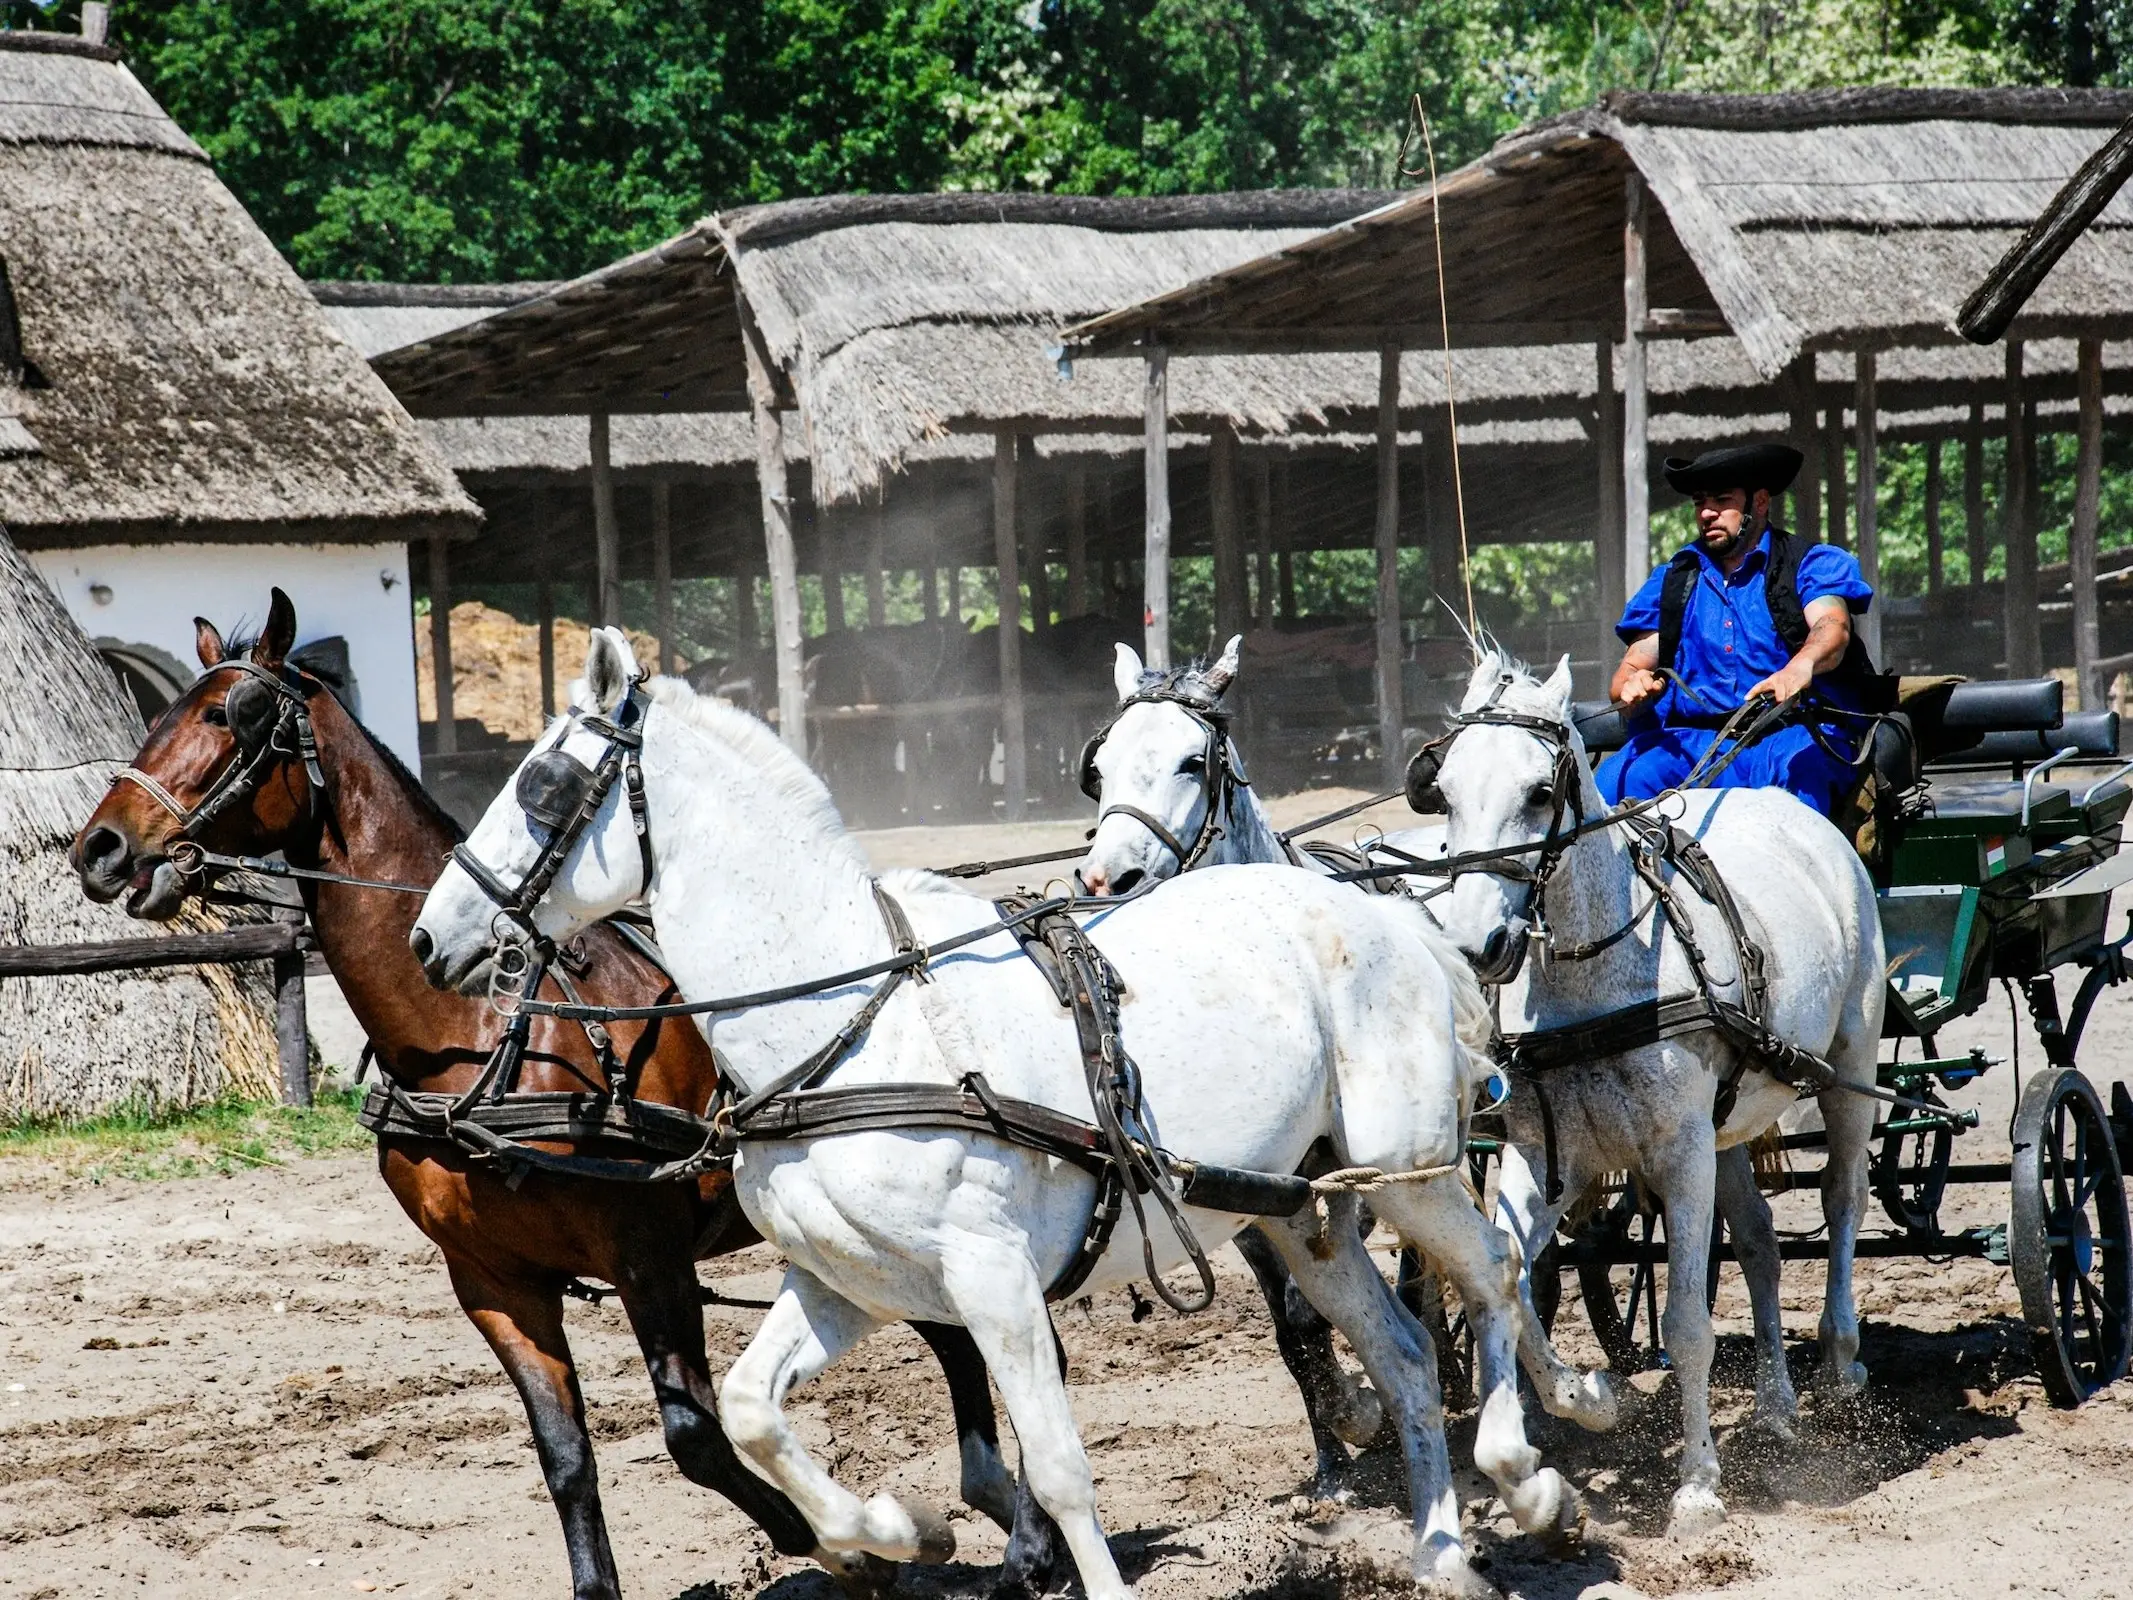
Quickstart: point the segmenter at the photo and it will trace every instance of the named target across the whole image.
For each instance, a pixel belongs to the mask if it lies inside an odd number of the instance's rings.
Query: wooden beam
[[[1923,509],[1927,559],[1927,592],[1938,595],[1945,585],[1942,521],[1943,484],[1942,463],[1942,439],[1937,434],[1924,441],[1925,480]]]
[[[1092,350],[1069,350],[1072,360],[1146,358],[1156,348],[1177,356],[1283,355],[1372,351],[1390,340],[1407,347],[1441,347],[1445,329],[1436,320],[1417,323],[1361,323],[1283,328],[1209,327],[1161,330],[1159,343],[1134,342]],[[1590,342],[1608,333],[1605,323],[1576,319],[1450,323],[1452,348],[1507,348]],[[1687,336],[1701,329],[1668,328],[1668,336]]]
[[[1827,518],[1826,535],[1828,542],[1840,548],[1850,548],[1847,520],[1848,469],[1843,431],[1843,407],[1831,406],[1826,413],[1822,440]]]
[[[2097,558],[2103,420],[2101,343],[2085,339],[2078,344],[2079,414],[2075,507],[2069,545],[2070,582],[2072,591],[2074,660],[2077,689],[2083,710],[2105,710],[2109,704],[2108,686],[2097,667],[2100,651]]]
[[[1169,670],[1169,568],[1171,545],[1171,511],[1168,474],[1167,350],[1157,346],[1146,352],[1144,378],[1144,663],[1151,671]]]
[[[1212,649],[1219,654],[1232,636],[1243,633],[1249,625],[1248,575],[1238,500],[1238,441],[1233,427],[1222,422],[1211,432],[1208,463],[1215,622]]]
[[[673,598],[671,484],[663,477],[651,483],[651,497],[655,622],[657,637],[657,672],[662,675],[673,675],[677,656],[674,641],[674,611]]]
[[[1280,619],[1293,622],[1299,617],[1294,575],[1294,540],[1293,525],[1289,519],[1289,463],[1284,461],[1279,468],[1274,489],[1275,504],[1274,519],[1277,554],[1277,579]]]
[[[447,540],[435,537],[429,541],[429,578],[433,692],[435,711],[434,753],[441,755],[457,754],[450,616],[452,601]]]
[[[1271,484],[1271,464],[1267,451],[1261,448],[1251,456],[1254,497],[1254,517],[1256,540],[1256,589],[1253,617],[1255,625],[1262,628],[1271,626],[1273,611],[1273,518]]]
[[[938,569],[928,563],[917,569],[923,620],[930,623],[940,620],[940,594]]]
[[[306,959],[302,947],[306,913],[301,907],[279,907],[271,913],[274,922],[291,931],[293,947],[273,956],[271,972],[276,996],[275,1034],[283,1104],[308,1108],[313,1104],[305,981]]]
[[[1649,209],[1644,182],[1634,169],[1625,178],[1626,210],[1624,229],[1624,352],[1622,468],[1623,472],[1625,585],[1632,589],[1642,584],[1650,569],[1648,361],[1644,330],[1648,320],[1648,253]]]
[[[1963,488],[1968,579],[1973,602],[1981,597],[1989,562],[1989,539],[1984,510],[1984,421],[1982,404],[1973,402],[1970,407],[1964,433]]]
[[[759,493],[772,604],[773,638],[781,735],[790,750],[805,760],[808,748],[802,631],[797,564],[785,449],[773,365],[744,306],[740,309],[753,407]]]
[[[1017,528],[1023,583],[1028,593],[1027,613],[1034,633],[1042,634],[1048,631],[1052,622],[1052,603],[1046,541],[1041,514],[1021,519],[1018,505]],[[1020,448],[1019,455],[1035,463],[1034,440]]]
[[[1816,427],[1815,356],[1810,351],[1797,358],[1789,374],[1790,430],[1794,446],[1802,453],[1802,465],[1793,487],[1793,532],[1807,542],[1819,542],[1822,537],[1820,450]]]
[[[885,626],[885,560],[883,526],[883,510],[877,501],[867,512],[867,526],[865,584],[868,624],[871,629]]]
[[[1625,511],[1623,476],[1625,453],[1622,436],[1622,408],[1615,384],[1613,340],[1604,338],[1594,342],[1596,395],[1595,440],[1598,465],[1595,564],[1597,607],[1597,658],[1602,664],[1603,682],[1622,647],[1614,629],[1626,606],[1628,591],[1626,580],[1627,553],[1623,535]],[[1433,570],[1432,580],[1448,599],[1449,595]]]
[[[103,972],[150,970],[178,965],[222,964],[274,958],[300,949],[300,928],[290,923],[271,921],[220,930],[156,937],[48,946],[0,946],[0,978],[89,975]]]
[[[553,591],[549,580],[543,579],[537,583],[537,647],[540,682],[540,712],[544,723],[556,714],[555,679],[555,612]]]
[[[819,580],[822,589],[826,632],[842,632],[847,628],[841,572],[836,553],[836,532],[831,513],[818,512],[815,522],[816,542],[820,569]]]
[[[733,579],[736,649],[750,656],[760,649],[762,643],[755,574],[745,569],[736,572]]]
[[[1964,337],[1978,344],[1995,343],[2070,246],[2101,213],[2133,172],[2133,117],[2129,119],[2089,157],[1969,297],[1958,314],[1957,327]]]
[[[1018,823],[1023,816],[1027,791],[1025,712],[1021,671],[1021,609],[1017,523],[1017,468],[1016,435],[1004,431],[996,434],[993,464],[993,530],[997,576],[998,654],[1000,686],[1000,734],[1004,750],[1005,820]]]
[[[2007,466],[2005,499],[2003,505],[2005,637],[2007,671],[2011,677],[2036,677],[2042,673],[2041,640],[2037,609],[2035,533],[2029,518],[2029,448],[2023,383],[2024,346],[2017,340],[2006,345]]]
[[[1398,573],[1399,498],[1398,414],[1401,347],[1389,344],[1379,352],[1379,411],[1376,444],[1377,487],[1375,544],[1376,564],[1376,648],[1378,723],[1383,783],[1394,788],[1403,780],[1405,753],[1401,612]]]
[[[1876,357],[1873,351],[1859,351],[1855,356],[1856,499],[1857,553],[1863,576],[1881,603],[1872,605],[1860,623],[1862,639],[1877,665],[1881,663],[1881,615],[1884,607],[1878,561],[1878,410]]]
[[[1076,458],[1068,464],[1066,492],[1065,569],[1066,591],[1065,616],[1071,618],[1089,614],[1092,608],[1090,603],[1087,543],[1087,462]]]
[[[595,579],[596,589],[595,626],[621,626],[622,618],[619,561],[620,540],[610,455],[610,418],[604,413],[594,413],[589,420],[591,479],[595,529]]]

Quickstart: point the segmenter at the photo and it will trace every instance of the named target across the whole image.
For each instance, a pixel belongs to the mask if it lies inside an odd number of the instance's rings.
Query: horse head
[[[207,619],[195,618],[200,677],[156,720],[130,768],[119,775],[69,848],[69,858],[89,899],[105,904],[127,895],[126,910],[137,918],[164,920],[174,917],[199,879],[181,872],[173,860],[187,841],[217,853],[263,855],[287,847],[315,814],[312,777],[298,741],[286,736],[292,705],[331,699],[316,680],[289,674],[285,663],[297,629],[293,602],[276,587],[265,626],[249,648],[232,649]]]
[[[1080,884],[1091,895],[1124,894],[1205,860],[1216,841],[1234,787],[1244,782],[1241,762],[1229,733],[1225,696],[1237,673],[1241,638],[1234,637],[1213,666],[1151,673],[1128,644],[1117,645],[1114,676],[1120,707],[1084,748],[1079,773],[1081,788],[1102,807],[1089,849],[1075,871]]]
[[[1446,816],[1446,849],[1452,855],[1506,851],[1502,870],[1479,868],[1462,872],[1431,908],[1485,982],[1508,983],[1521,968],[1537,912],[1537,873],[1544,877],[1553,864],[1546,842],[1568,830],[1587,809],[1598,809],[1584,766],[1584,750],[1570,716],[1571,678],[1567,656],[1545,682],[1500,652],[1491,651],[1474,668],[1451,735],[1424,750],[1409,773],[1410,800],[1420,791]]]
[[[644,675],[622,630],[602,627],[591,632],[584,675],[574,687],[569,708],[551,724],[439,875],[409,935],[410,947],[432,985],[471,993],[484,992],[506,925],[559,943],[649,892],[649,855],[624,794],[642,779],[623,776],[641,742],[646,703],[636,690]]]

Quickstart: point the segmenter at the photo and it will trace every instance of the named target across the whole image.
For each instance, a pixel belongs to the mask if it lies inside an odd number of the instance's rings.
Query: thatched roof
[[[169,540],[381,541],[470,531],[479,514],[357,353],[336,335],[295,275],[191,143],[109,51],[61,36],[0,32],[0,244],[29,371],[0,376],[0,518],[27,547]]]
[[[1961,300],[2133,105],[2127,90],[1875,90],[1732,96],[1614,93],[1591,107],[1523,129],[1442,183],[1438,200],[1421,191],[1324,234],[1082,324],[1066,340],[1076,353],[1116,353],[1157,342],[1180,352],[1374,347],[1390,336],[1423,348],[1438,342],[1434,207],[1441,203],[1446,295],[1457,345],[1525,345],[1622,337],[1622,239],[1626,177],[1639,173],[1651,192],[1650,303],[1684,325],[1724,326],[1738,336],[1758,373],[1775,379],[1801,351],[1949,342]],[[2071,251],[2015,329],[2015,335],[2133,332],[2133,256],[2115,242],[2133,219],[2133,201],[2119,196]]]
[[[71,837],[106,792],[112,771],[130,760],[143,734],[135,708],[64,607],[0,531],[0,945],[45,945],[155,937],[156,928],[85,900],[63,856]],[[183,968],[53,979],[0,978],[0,1118],[92,1114],[132,1101],[182,1105],[233,1090],[271,1096],[278,1079],[268,983],[256,963],[249,968]],[[196,915],[192,930],[222,924]]]

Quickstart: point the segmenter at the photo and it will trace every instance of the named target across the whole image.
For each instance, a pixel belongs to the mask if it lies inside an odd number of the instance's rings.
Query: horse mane
[[[872,871],[857,842],[851,837],[822,779],[787,747],[780,735],[765,722],[719,698],[701,694],[681,678],[655,677],[643,687],[647,697],[686,723],[718,740],[769,781],[776,796],[792,805],[863,874]]]
[[[1210,707],[1219,706],[1228,686],[1217,689],[1207,684],[1205,674],[1208,664],[1204,658],[1196,658],[1184,664],[1166,669],[1142,669],[1138,685],[1138,693],[1161,692],[1170,693],[1204,702]]]

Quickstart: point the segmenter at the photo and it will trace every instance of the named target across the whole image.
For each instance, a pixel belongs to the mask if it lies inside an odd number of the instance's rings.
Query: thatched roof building
[[[0,31],[0,256],[9,293],[0,296],[0,516],[24,548],[152,541],[370,543],[468,534],[479,514],[373,373],[321,316],[302,283],[219,180],[207,160],[107,48],[65,35]]]
[[[113,772],[131,759],[143,733],[138,717],[88,638],[0,531],[0,945],[37,946],[152,937],[154,928],[129,919],[118,906],[95,906],[83,896],[64,855],[73,832],[101,800]],[[0,1119],[92,1115],[126,1104],[183,1105],[230,1092],[270,1098],[279,1086],[270,987],[256,966],[167,969],[60,978],[0,978]],[[188,923],[193,930],[222,925],[201,912]]]

